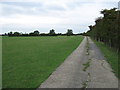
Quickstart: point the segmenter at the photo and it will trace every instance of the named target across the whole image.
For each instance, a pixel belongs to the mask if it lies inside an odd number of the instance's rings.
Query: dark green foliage
[[[8,36],[12,36],[13,34],[14,33],[10,32],[9,31]]]
[[[111,47],[116,49],[117,53],[119,50],[119,44],[118,39],[120,35],[119,36],[120,30],[120,11],[115,8],[108,10],[106,9],[101,11],[101,14],[103,14],[103,17],[100,17],[95,20],[95,25],[93,26],[89,26],[90,30],[85,34],[88,35],[89,35],[96,40],[99,41],[103,42],[107,45]]]
[[[72,29],[68,29],[66,35],[67,33],[67,36],[73,35],[73,33]]]
[[[36,30],[36,31],[29,33],[29,36],[39,36],[39,34],[40,36],[39,31]]]
[[[21,34],[18,32],[14,32],[13,36],[14,35],[15,36],[19,36]]]
[[[41,33],[37,30],[33,32],[27,33],[11,32],[10,31],[7,35],[7,33],[1,35],[4,36],[11,36],[9,37],[13,36],[11,37],[16,36],[71,36],[72,35],[73,36],[82,35],[82,33],[74,34],[73,35],[73,30],[72,29],[68,29],[67,31],[68,32],[63,34],[61,33],[55,33],[55,30],[53,29],[48,32],[50,33]]]
[[[34,31],[34,35],[37,36],[39,35],[39,31],[35,30],[37,31]]]
[[[40,36],[49,36],[49,34],[43,33],[41,33]]]
[[[55,35],[55,30],[53,28],[51,31],[50,29],[49,35],[51,36],[55,36],[56,34]]]
[[[32,32],[28,34],[30,35],[28,36],[34,36],[34,33]]]

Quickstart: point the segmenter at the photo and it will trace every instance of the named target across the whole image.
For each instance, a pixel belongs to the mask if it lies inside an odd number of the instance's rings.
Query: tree
[[[28,34],[30,35],[28,36],[34,36],[34,33],[32,32]]]
[[[10,32],[9,31],[8,36],[12,36],[13,34],[14,33]]]
[[[14,34],[12,35],[16,36],[20,36],[20,33],[18,32],[14,32]]]
[[[72,29],[68,29],[66,35],[67,33],[67,36],[73,35],[73,33]]]
[[[37,31],[34,31],[34,36],[39,36],[39,31],[35,30]]]
[[[101,11],[101,14],[103,14],[103,17],[100,17],[95,20],[95,25],[93,26],[89,26],[90,30],[85,34],[92,36],[91,37],[99,41],[105,42],[104,43],[112,48],[114,48],[118,51],[116,52],[119,52],[119,42],[120,44],[119,40],[120,34],[119,36],[120,28],[120,11],[115,8],[109,10],[105,9]]]
[[[9,34],[5,33],[4,36],[7,36]]]
[[[56,34],[55,35],[55,30],[53,28],[51,31],[50,29],[49,35],[51,36],[55,36]]]

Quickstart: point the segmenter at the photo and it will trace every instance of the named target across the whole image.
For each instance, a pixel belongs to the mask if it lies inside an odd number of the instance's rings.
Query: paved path
[[[112,70],[108,63],[106,62],[104,57],[100,51],[90,38],[85,37],[81,44],[78,47],[58,68],[54,71],[46,81],[41,84],[39,88],[118,88],[118,80],[114,74],[113,75]]]

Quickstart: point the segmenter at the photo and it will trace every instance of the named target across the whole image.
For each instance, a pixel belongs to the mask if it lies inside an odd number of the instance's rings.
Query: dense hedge
[[[111,47],[115,48],[117,51],[118,53],[119,49],[119,46],[120,42],[119,44],[120,30],[120,11],[115,8],[109,10],[105,9],[101,11],[101,14],[103,14],[103,17],[100,17],[95,20],[95,24],[93,27],[92,25],[88,27],[91,29],[85,34],[91,36],[93,38],[98,41],[104,42],[105,44],[110,46]]]

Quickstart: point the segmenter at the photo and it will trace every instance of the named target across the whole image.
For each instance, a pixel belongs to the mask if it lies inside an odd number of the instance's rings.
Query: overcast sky
[[[1,29],[0,33],[3,33],[12,31],[27,32],[31,32],[35,30],[39,30],[41,33],[45,33],[49,32],[50,29],[56,29],[54,30],[58,33],[60,32],[65,33],[67,29],[72,29],[74,33],[78,33],[85,32],[89,29],[88,27],[89,25],[93,25],[96,18],[103,15],[99,14],[101,10],[107,8],[105,9],[110,9],[116,7],[117,9],[118,5],[118,1],[120,0],[36,0],[36,3],[35,0],[0,0],[0,29]]]

